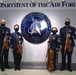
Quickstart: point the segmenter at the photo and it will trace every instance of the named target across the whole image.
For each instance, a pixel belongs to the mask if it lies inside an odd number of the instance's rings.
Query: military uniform
[[[0,58],[1,66],[1,70],[4,71],[4,68],[8,68],[8,56],[9,48],[7,49],[3,49],[3,43],[5,36],[5,35],[7,31],[8,41],[9,39],[10,33],[10,29],[6,27],[3,27],[3,29],[0,25]],[[4,56],[4,60],[3,58]],[[8,42],[8,44],[9,44],[9,43]]]
[[[21,59],[22,57],[22,53],[17,53],[17,47],[18,43],[18,39],[19,37],[22,45],[23,40],[22,35],[22,34],[18,32],[17,33],[16,32],[12,33],[11,32],[10,42],[10,46],[13,50],[14,61],[15,69],[16,71],[17,69],[20,70]]]
[[[70,26],[65,26],[60,29],[60,36],[62,43],[62,48],[61,52],[62,58],[62,65],[61,70],[64,70],[66,67],[66,53],[67,55],[67,60],[68,58],[67,63],[67,70],[68,68],[71,72],[71,61],[73,49],[74,45],[75,46],[74,38],[75,40],[76,38],[75,30],[76,30],[74,27],[73,27],[69,25]],[[66,50],[65,54],[64,52],[65,50],[64,49],[66,45],[66,41],[67,33],[71,34],[70,35],[69,39],[72,40],[71,44],[70,45],[72,48],[72,50],[70,51]]]

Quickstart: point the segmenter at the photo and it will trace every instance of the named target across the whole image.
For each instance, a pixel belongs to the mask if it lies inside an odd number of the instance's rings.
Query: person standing
[[[15,67],[14,70],[17,71],[15,70],[20,70],[21,69],[20,64],[21,64],[22,52],[23,54],[22,50],[22,46],[23,40],[22,35],[19,31],[18,33],[19,27],[19,25],[17,23],[14,27],[15,32],[11,33],[10,42],[10,46],[13,53],[14,59],[14,63]]]
[[[9,47],[9,41],[10,33],[10,29],[7,27],[5,27],[6,23],[5,19],[2,19],[0,22],[0,57],[1,67],[1,71],[5,71],[5,68],[10,69],[9,64],[8,66],[8,61]]]
[[[57,60],[58,56],[58,53],[60,49],[60,43],[61,43],[59,35],[57,34],[58,30],[56,27],[53,27],[51,32],[52,32],[51,36],[49,37],[48,46],[49,46],[48,53],[48,70],[50,71],[54,71],[58,68],[57,64],[58,66],[58,58]]]
[[[71,66],[71,62],[72,58],[73,48],[75,45],[74,39],[76,39],[76,30],[74,26],[73,28],[70,24],[70,22],[71,22],[69,18],[66,18],[65,21],[65,26],[60,29],[60,36],[62,43],[61,47],[62,47],[61,51],[62,59],[62,65],[60,71],[64,71],[62,70],[66,69],[66,54],[67,56],[67,68],[71,73],[72,71]]]

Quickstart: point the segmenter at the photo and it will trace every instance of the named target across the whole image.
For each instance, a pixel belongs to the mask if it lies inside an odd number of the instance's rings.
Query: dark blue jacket
[[[58,34],[54,34],[50,35],[54,37],[53,38],[49,43],[50,43],[50,48],[55,51],[59,50],[61,41],[60,42],[60,38]]]
[[[23,42],[22,34],[18,32],[19,33],[13,32],[15,33],[11,33],[10,42],[10,47],[14,49],[15,50],[17,50],[18,38],[16,36],[17,33],[18,37],[20,37],[21,42]]]
[[[74,27],[70,26],[67,27],[65,26],[61,28],[60,31],[60,36],[62,43],[63,48],[65,46],[66,34],[66,28],[67,30],[71,36],[70,38],[72,41],[71,47],[72,45],[72,47],[76,45],[75,44],[74,39],[76,39],[76,35],[75,32],[76,34],[76,29]]]
[[[2,48],[3,44],[4,36],[2,33],[2,27],[0,25],[0,51]],[[4,27],[4,34],[7,32],[8,32],[8,36],[10,37],[10,29],[8,27]]]

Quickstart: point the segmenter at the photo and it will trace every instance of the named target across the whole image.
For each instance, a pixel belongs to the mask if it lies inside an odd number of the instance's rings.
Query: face
[[[15,25],[14,30],[17,31],[19,30],[19,26],[17,25]]]
[[[65,21],[65,25],[67,26],[70,25],[70,19],[68,17]]]
[[[52,33],[55,34],[57,33],[57,28],[55,27],[52,28]]]
[[[19,29],[19,27],[17,25],[13,28],[18,29]]]
[[[54,31],[57,30],[54,26],[53,29]]]
[[[6,22],[3,18],[1,21],[1,26],[4,27],[5,27]]]

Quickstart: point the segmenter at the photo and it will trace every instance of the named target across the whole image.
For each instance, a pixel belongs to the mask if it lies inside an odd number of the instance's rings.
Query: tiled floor
[[[72,68],[73,70],[74,71],[70,72],[67,70],[61,71],[59,70],[61,65],[59,63],[58,68],[59,69],[54,72],[49,72],[46,68],[46,64],[44,63],[21,63],[21,68],[23,68],[19,71],[14,71],[14,64],[12,63],[10,63],[10,65],[12,69],[9,70],[7,69],[6,68],[4,72],[0,71],[0,75],[76,75],[76,64],[72,64]]]
[[[6,69],[4,72],[0,71],[0,75],[76,75],[76,71],[71,72],[67,71],[60,71],[58,70],[54,72],[48,72],[48,70],[41,70],[29,69],[22,69],[19,71],[14,71],[14,69],[9,69],[11,70]]]

